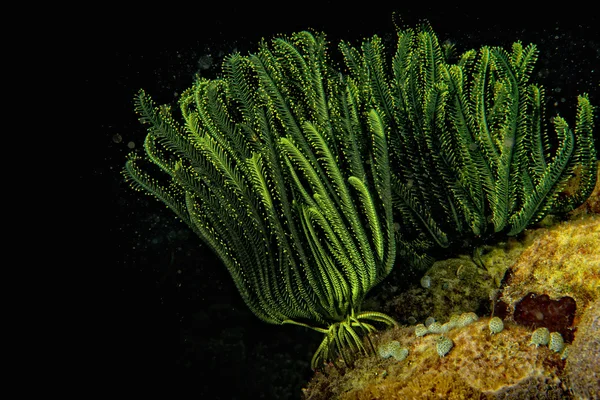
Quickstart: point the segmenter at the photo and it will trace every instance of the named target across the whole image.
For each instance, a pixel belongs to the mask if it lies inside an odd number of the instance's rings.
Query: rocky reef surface
[[[372,354],[361,357],[351,367],[339,362],[327,364],[316,373],[303,391],[306,399],[600,399],[600,183],[593,193],[583,205],[561,220],[551,217],[520,235],[490,246],[475,249],[473,253],[438,261],[414,285],[400,292],[389,291],[372,300],[369,308],[377,307],[397,319],[401,326],[365,337],[365,344],[374,350]],[[465,315],[478,315],[462,324]]]

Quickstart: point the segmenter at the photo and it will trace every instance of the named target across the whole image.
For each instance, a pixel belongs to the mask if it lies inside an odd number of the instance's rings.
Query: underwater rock
[[[547,294],[537,295],[533,293],[529,293],[526,297],[516,304],[513,317],[514,321],[524,326],[532,328],[537,328],[544,327],[551,331],[559,332],[570,343],[573,338],[573,330],[572,326],[577,308],[575,300],[573,298],[566,296],[556,300],[552,300]]]
[[[532,330],[520,325],[505,323],[505,329],[494,335],[489,334],[489,318],[481,318],[467,326],[455,328],[441,335],[431,334],[417,338],[412,327],[396,328],[372,336],[375,345],[396,340],[409,350],[409,356],[401,363],[375,356],[364,357],[356,362],[354,368],[340,368],[330,367],[315,375],[305,390],[305,399],[441,399],[502,399],[569,398],[563,377],[564,362],[559,354],[552,351],[545,346],[537,348],[529,345]],[[441,337],[448,337],[455,345],[442,358],[438,354],[437,344]]]
[[[596,300],[595,303],[591,304],[583,315],[578,327],[575,338],[569,349],[565,370],[571,390],[577,399],[600,399],[600,300]]]
[[[414,285],[406,291],[381,298],[381,307],[400,321],[413,326],[388,330],[371,336],[374,345],[395,340],[410,352],[402,363],[370,356],[359,359],[353,367],[336,368],[331,366],[317,372],[304,391],[305,399],[386,399],[390,398],[449,399],[472,399],[599,398],[600,356],[599,312],[600,304],[600,215],[590,213],[597,209],[599,185],[594,199],[571,214],[575,219],[568,221],[554,220],[553,224],[528,230],[497,245],[487,247],[478,260],[465,256],[436,262],[428,271],[416,277]],[[453,326],[440,331],[455,344],[443,358],[438,355],[436,345],[441,333],[432,333],[423,323],[428,317]],[[460,324],[460,314],[470,310],[488,314],[492,311],[504,321],[504,330],[491,335],[488,316],[476,319],[466,326]],[[550,333],[548,345],[531,345],[532,332],[538,327],[547,327]],[[425,275],[431,278],[427,289],[422,287],[418,279]],[[557,331],[568,345],[559,353]],[[494,308],[489,307],[493,291],[500,296]],[[592,306],[594,302],[595,317],[590,317]],[[536,325],[532,320],[542,320],[543,324]]]
[[[536,238],[532,244],[523,252],[516,263],[512,266],[500,299],[506,306],[507,319],[518,322],[519,313],[517,306],[534,292],[533,303],[524,308],[532,307],[531,312],[545,311],[539,309],[543,304],[535,306],[535,302],[547,303],[546,311],[555,306],[571,308],[567,303],[574,299],[576,308],[574,319],[575,325],[589,303],[600,297],[600,214],[591,214],[579,219],[563,222],[541,231],[545,232]],[[546,325],[549,329],[559,331],[567,341],[568,333]],[[559,300],[560,304],[551,305],[548,300]],[[561,313],[557,312],[553,314],[558,318]]]
[[[465,256],[435,262],[431,268],[426,272],[428,287],[424,288],[421,283],[395,296],[384,305],[383,311],[394,315],[399,322],[407,322],[411,317],[423,323],[427,317],[432,317],[436,320],[446,321],[454,314],[460,314],[467,311],[476,311],[490,303],[489,298],[489,293],[497,289],[499,280],[494,279],[488,271],[477,266],[470,258]]]

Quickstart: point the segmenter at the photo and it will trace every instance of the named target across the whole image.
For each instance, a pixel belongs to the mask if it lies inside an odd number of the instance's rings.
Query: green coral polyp
[[[504,328],[504,325],[503,320],[496,316],[492,318],[491,318],[488,324],[489,329],[491,334],[493,335],[502,332]]]
[[[540,346],[544,346],[548,344],[550,339],[550,333],[548,329],[544,327],[540,327],[535,330],[532,334],[530,342],[530,345],[535,345],[536,347]]]
[[[452,340],[448,337],[443,335],[437,339],[436,346],[436,350],[439,356],[442,357],[446,356],[450,351],[453,348],[454,344]]]
[[[378,353],[380,357],[385,358],[393,357],[397,361],[402,361],[408,356],[409,352],[408,348],[403,348],[398,341],[394,340],[386,344],[383,344],[378,347]]]
[[[560,352],[561,358],[562,359],[564,360],[568,358],[569,350],[569,345],[564,345],[563,348],[564,349]]]
[[[467,312],[460,315],[452,315],[449,321],[443,324],[437,321],[432,317],[428,317],[425,324],[419,324],[415,326],[415,336],[420,337],[430,334],[444,334],[456,328],[462,328],[478,320],[478,316],[473,312]]]
[[[415,335],[418,337],[422,337],[428,334],[429,333],[429,329],[423,324],[417,324],[419,325],[415,326]]]
[[[548,344],[548,348],[553,351],[557,353],[561,353],[563,350],[565,346],[564,341],[562,335],[558,332],[551,332],[550,335]]]
[[[438,334],[446,332],[442,323],[435,321],[428,326],[428,329],[429,333]]]
[[[467,312],[460,315],[456,323],[457,328],[458,327],[464,327],[478,320],[479,317],[473,312]]]

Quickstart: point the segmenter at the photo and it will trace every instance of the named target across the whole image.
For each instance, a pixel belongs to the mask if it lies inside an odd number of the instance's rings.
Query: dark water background
[[[94,207],[103,239],[92,242],[82,239],[88,256],[80,262],[93,264],[94,281],[102,287],[97,296],[96,329],[102,339],[92,351],[92,356],[109,364],[102,377],[107,384],[140,382],[147,389],[154,384],[193,385],[195,398],[234,399],[299,399],[301,386],[311,377],[309,362],[321,336],[298,327],[266,325],[253,316],[243,303],[225,269],[199,240],[154,198],[131,191],[119,175],[129,148],[141,149],[145,133],[133,112],[133,95],[142,87],[159,103],[171,102],[192,83],[194,74],[215,75],[223,56],[233,51],[252,52],[261,38],[310,28],[326,32],[333,46],[341,39],[353,41],[376,34],[394,37],[393,12],[409,27],[428,19],[441,41],[452,40],[459,52],[484,45],[510,46],[514,41],[537,44],[541,53],[536,68],[537,80],[546,87],[549,117],[558,111],[572,123],[577,94],[588,91],[593,105],[600,106],[600,58],[599,21],[591,11],[555,9],[550,5],[516,9],[491,3],[483,11],[476,7],[415,5],[382,6],[372,2],[334,4],[325,1],[311,7],[289,2],[272,7],[249,2],[239,6],[232,3],[182,5],[166,3],[129,12],[114,8],[99,10],[95,22],[82,25],[82,32],[89,34],[81,54],[89,72],[81,83],[94,94],[87,102],[94,111],[93,132],[86,133],[92,150],[79,154],[92,165],[91,174],[78,177],[90,190],[85,208]],[[82,212],[82,227],[88,225]]]

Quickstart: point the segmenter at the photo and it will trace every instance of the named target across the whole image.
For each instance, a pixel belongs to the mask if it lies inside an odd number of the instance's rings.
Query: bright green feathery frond
[[[381,261],[384,257],[384,239],[376,209],[374,205],[374,201],[368,188],[367,188],[362,180],[354,176],[349,176],[348,181],[355,189],[360,199],[360,201],[363,207],[363,212],[366,216],[370,230],[373,246],[376,252],[377,258]]]
[[[269,323],[305,325],[326,335],[313,359],[313,368],[338,353],[350,362],[353,352],[367,352],[358,335],[375,330],[366,320],[387,324],[396,323],[384,314],[360,311],[365,295],[390,272],[395,256],[395,246],[387,142],[382,122],[369,122],[368,110],[361,107],[360,95],[353,81],[336,72],[327,57],[325,36],[301,32],[288,37],[275,38],[271,43],[263,43],[255,54],[244,56],[235,53],[224,60],[222,76],[213,80],[199,79],[181,95],[179,117],[167,106],[156,106],[145,92],[141,91],[136,99],[136,110],[148,130],[144,156],[132,155],[126,165],[125,174],[134,186],[153,194],[176,212],[219,257],[230,273],[244,301],[259,318]]]
[[[514,234],[523,230],[530,221],[536,221],[540,219],[539,215],[544,215],[547,211],[558,193],[554,190],[566,168],[572,155],[574,144],[574,140],[573,133],[569,130],[568,125],[563,119],[557,117],[554,122],[556,131],[560,138],[561,142],[555,158],[545,170],[537,185],[531,188],[531,192],[520,210],[511,216],[510,224],[512,227],[508,234]]]
[[[175,212],[223,261],[247,306],[265,322],[311,327],[325,335],[312,360],[313,368],[338,354],[349,362],[355,352],[368,352],[359,336],[375,330],[371,322],[395,324],[384,314],[360,310],[366,294],[391,271],[396,255],[417,265],[431,261],[430,250],[498,233],[515,235],[549,213],[568,211],[585,200],[594,187],[597,164],[592,136],[595,111],[586,95],[579,96],[574,129],[559,116],[546,123],[544,89],[530,82],[538,54],[536,46],[515,43],[510,50],[487,46],[465,52],[452,62],[453,50],[441,44],[430,26],[398,31],[396,49],[389,60],[381,38],[366,39],[358,49],[344,42],[339,45],[346,69],[342,71],[330,62],[326,37],[304,31],[263,43],[253,55],[232,54],[224,59],[222,75],[212,80],[200,78],[180,96],[179,109],[155,105],[145,91],[138,94],[134,107],[148,131],[143,154],[132,154],[123,172],[134,188],[151,193]]]
[[[349,75],[359,89],[360,108],[376,110],[379,114],[389,147],[392,189],[395,217],[401,227],[398,236],[402,249],[426,248],[443,247],[471,238],[476,239],[498,233],[517,234],[549,213],[567,211],[584,201],[591,192],[596,178],[596,156],[592,139],[593,109],[585,95],[579,97],[574,131],[561,119],[554,119],[554,135],[546,130],[544,90],[531,82],[538,53],[536,46],[516,43],[509,49],[484,46],[477,50],[470,50],[459,56],[455,64],[449,59],[430,26],[398,31],[397,47],[389,63],[379,37],[368,39],[357,49],[346,43],[340,45]]]

